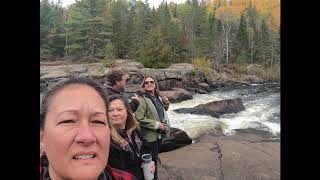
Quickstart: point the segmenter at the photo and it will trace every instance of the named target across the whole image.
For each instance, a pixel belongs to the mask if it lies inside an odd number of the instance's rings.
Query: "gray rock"
[[[168,98],[171,103],[175,103],[190,99],[194,98],[193,97],[192,93],[189,92],[181,88],[174,88],[170,91],[162,91],[161,93],[168,97]]]
[[[158,171],[159,180],[166,180],[164,179],[176,180],[180,179],[187,180],[201,179],[209,180],[220,179],[231,180],[280,180],[280,142],[263,142],[254,135],[246,134],[247,136],[242,135],[236,135],[225,137],[214,137],[207,135],[200,138],[199,142],[168,152],[160,153],[161,164]]]
[[[190,144],[192,143],[192,139],[188,136],[186,132],[177,128],[170,128],[170,136],[169,138],[165,138],[161,144],[160,148],[160,152],[166,152],[174,150]]]
[[[257,77],[254,75],[245,75],[241,77],[240,80],[243,81],[250,82],[248,83],[255,84],[259,84],[263,82],[263,80],[262,79]]]
[[[237,99],[230,99],[218,101],[213,101],[205,104],[201,104],[192,108],[179,108],[174,110],[175,112],[182,113],[187,113],[205,115],[203,114],[209,115],[213,117],[219,118],[220,115],[231,113],[235,113],[241,111],[245,109],[241,99],[239,98],[235,98]]]

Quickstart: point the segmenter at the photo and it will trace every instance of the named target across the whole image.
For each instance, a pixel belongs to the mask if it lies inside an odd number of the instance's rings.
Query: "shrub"
[[[264,66],[254,64],[250,64],[247,68],[247,74],[250,75],[254,75],[260,78],[264,78],[265,76],[265,71],[263,67]]]
[[[239,64],[234,64],[234,69],[237,74],[246,74],[247,72],[247,68],[248,64],[246,63],[241,63]]]
[[[198,59],[193,59],[192,62],[192,64],[196,67],[194,68],[202,71],[205,73],[206,77],[207,76],[213,72],[212,66],[212,62],[208,59],[200,58],[196,58]]]
[[[280,65],[278,64],[274,64],[273,66],[268,68],[265,70],[265,74],[263,78],[264,79],[268,81],[276,81],[280,80]]]

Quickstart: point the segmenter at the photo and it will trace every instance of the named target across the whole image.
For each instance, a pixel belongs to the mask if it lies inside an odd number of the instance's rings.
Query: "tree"
[[[147,38],[144,42],[144,46],[140,49],[140,60],[142,64],[146,67],[153,68],[165,68],[169,66],[170,64],[171,52],[171,48],[168,43],[167,43],[163,37],[162,27],[158,26],[154,28],[149,31]]]
[[[240,22],[237,34],[236,35],[236,55],[240,55],[240,53],[242,54],[242,58],[246,58],[246,53],[247,53],[249,48],[248,47],[249,41],[248,43],[247,27],[246,20],[244,14],[245,13],[241,13]]]
[[[143,43],[146,38],[146,36],[153,25],[153,20],[151,15],[151,11],[148,2],[144,3],[141,1],[137,1],[135,8],[131,10],[133,19],[133,29],[129,31],[132,35],[132,44],[130,49],[130,53],[129,53],[131,58],[139,58],[139,50],[143,45]]]
[[[104,15],[107,8],[107,0],[82,0],[80,1],[76,0],[76,3],[71,6],[68,21],[66,22],[66,26],[68,29],[68,44],[65,48],[69,50],[71,55],[81,57],[87,61],[95,61],[96,58],[103,58],[108,35],[107,28],[107,23],[109,22],[104,19]]]
[[[56,56],[61,57],[63,56],[63,52],[64,44],[63,39],[59,34],[63,32],[63,10],[60,0],[56,3],[52,2],[50,4],[48,0],[42,0],[44,1],[40,1],[40,60],[50,60],[56,57]]]
[[[250,63],[254,63],[254,61],[255,57],[254,57],[256,49],[257,37],[258,32],[257,28],[257,24],[258,14],[256,9],[254,5],[253,5],[251,0],[250,1],[247,11],[248,27],[248,37],[250,53]]]
[[[112,42],[114,46],[114,53],[116,57],[121,58],[126,58],[129,52],[129,47],[131,40],[131,35],[129,31],[128,32],[128,28],[132,28],[132,23],[128,10],[129,4],[124,0],[117,0],[119,1],[115,1],[112,5],[111,11],[112,17],[112,23],[113,31]]]

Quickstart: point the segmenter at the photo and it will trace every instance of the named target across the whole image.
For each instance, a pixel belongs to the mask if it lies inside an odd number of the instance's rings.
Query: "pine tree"
[[[57,57],[59,57],[58,58],[63,56],[64,47],[63,38],[58,34],[63,33],[63,10],[60,0],[56,3],[52,2],[50,4],[48,0],[42,0],[44,1],[40,1],[40,60],[51,60]]]
[[[113,32],[112,41],[114,49],[114,53],[116,57],[121,58],[126,58],[129,52],[129,46],[131,41],[131,36],[128,31],[128,27],[130,28],[132,22],[130,21],[128,9],[129,5],[125,0],[118,0],[113,3],[112,6],[111,10],[112,18]]]
[[[108,21],[103,18],[107,5],[106,0],[83,0],[81,1],[77,1],[70,9],[69,19],[66,23],[66,27],[68,30],[68,44],[65,48],[69,50],[70,54],[81,58],[86,61],[95,61],[97,57],[100,59],[104,57],[105,47],[107,40],[108,42],[107,36],[108,38],[107,25]]]
[[[164,38],[163,37],[162,27],[158,26],[152,29],[149,31],[147,38],[144,42],[144,46],[140,50],[140,61],[145,67],[154,68],[165,68],[169,66],[170,65],[171,53],[171,48],[168,43],[167,44]]]
[[[241,13],[240,20],[240,22],[237,34],[236,35],[236,54],[237,56],[241,54],[241,58],[244,59],[248,58],[247,57],[247,53],[249,48],[248,47],[249,42],[248,41],[247,29],[246,20],[244,14],[245,13]]]

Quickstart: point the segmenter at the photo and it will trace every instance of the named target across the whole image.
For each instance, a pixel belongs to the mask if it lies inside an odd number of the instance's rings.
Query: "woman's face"
[[[94,88],[85,85],[73,84],[74,85],[69,85],[58,91],[51,99],[46,116],[46,119],[43,131],[40,131],[40,141],[43,147],[49,162],[49,172],[51,179],[96,179],[105,168],[108,160],[110,139],[110,132],[107,120],[106,108],[103,99]]]
[[[154,92],[154,91],[156,87],[154,79],[150,78],[152,77],[147,77],[144,82],[144,88],[145,90],[150,92]]]
[[[109,119],[111,119],[113,126],[116,127],[123,129],[125,128],[127,116],[127,109],[123,101],[119,99],[115,99],[109,103],[108,114]]]

